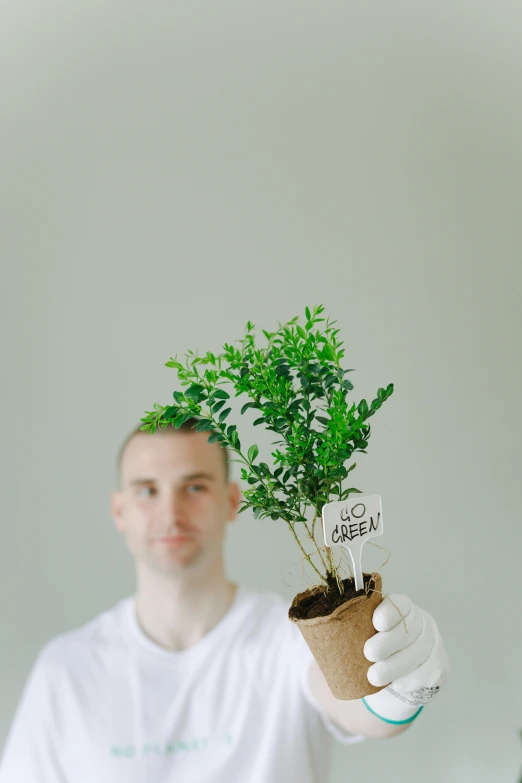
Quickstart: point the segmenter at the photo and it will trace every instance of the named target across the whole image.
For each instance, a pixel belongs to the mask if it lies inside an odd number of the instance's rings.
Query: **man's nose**
[[[168,518],[170,523],[173,524],[178,520],[182,518],[184,513],[184,505],[182,493],[178,491],[173,491],[167,494],[165,502],[165,513]]]

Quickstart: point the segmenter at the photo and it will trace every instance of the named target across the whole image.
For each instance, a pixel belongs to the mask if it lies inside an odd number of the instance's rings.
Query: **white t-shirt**
[[[333,735],[346,744],[361,740],[334,727],[314,703],[306,684],[306,674],[311,655],[297,627],[287,617],[288,606],[281,596],[238,588],[232,605],[221,621],[194,646],[182,652],[169,652],[153,642],[142,632],[136,618],[134,596],[123,600],[82,627],[52,639],[40,653],[25,688],[0,763],[0,783],[295,783],[326,783]]]

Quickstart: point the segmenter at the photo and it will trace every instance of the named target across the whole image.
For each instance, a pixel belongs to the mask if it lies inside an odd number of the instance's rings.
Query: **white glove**
[[[363,655],[374,664],[368,670],[368,679],[374,686],[383,686],[390,683],[386,688],[363,699],[366,707],[384,721],[399,724],[411,722],[439,690],[448,678],[450,669],[442,638],[435,622],[429,613],[413,604],[405,595],[391,594],[378,605],[373,614],[373,624],[378,633],[366,641]]]

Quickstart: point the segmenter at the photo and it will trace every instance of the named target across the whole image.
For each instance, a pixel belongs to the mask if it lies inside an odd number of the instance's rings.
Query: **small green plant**
[[[228,447],[242,464],[241,475],[247,486],[240,512],[252,507],[254,518],[282,519],[288,526],[306,560],[322,582],[343,592],[343,583],[331,549],[316,539],[323,504],[333,500],[343,501],[360,489],[343,486],[356,463],[348,464],[357,451],[365,454],[371,431],[368,421],[393,393],[393,384],[380,388],[370,406],[364,398],[358,404],[347,400],[354,387],[346,376],[354,370],[340,367],[344,353],[334,321],[324,317],[324,307],[320,304],[311,311],[307,306],[303,325],[297,316],[272,332],[261,330],[266,342],[263,347],[256,344],[255,326],[248,321],[244,337],[233,345],[225,344],[221,354],[187,352],[184,363],[173,357],[165,365],[175,369],[183,391],[173,391],[174,404],[163,406],[158,404],[142,418],[142,429],[153,433],[157,427],[178,427],[192,416],[198,418],[197,432],[210,432],[208,440]],[[259,451],[257,444],[242,448],[236,424],[229,423],[231,393],[249,398],[240,411],[242,415],[252,408],[257,414],[254,424],[275,433],[272,467],[258,459]]]

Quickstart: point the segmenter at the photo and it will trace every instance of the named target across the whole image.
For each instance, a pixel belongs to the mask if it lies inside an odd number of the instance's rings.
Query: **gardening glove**
[[[363,699],[365,706],[385,722],[399,724],[411,722],[438,692],[449,676],[449,664],[442,639],[435,622],[429,613],[413,604],[409,598],[400,594],[389,594],[375,609],[372,620],[377,633],[365,642],[364,656],[373,663],[367,674],[369,682],[377,687],[388,685],[384,689]]]

